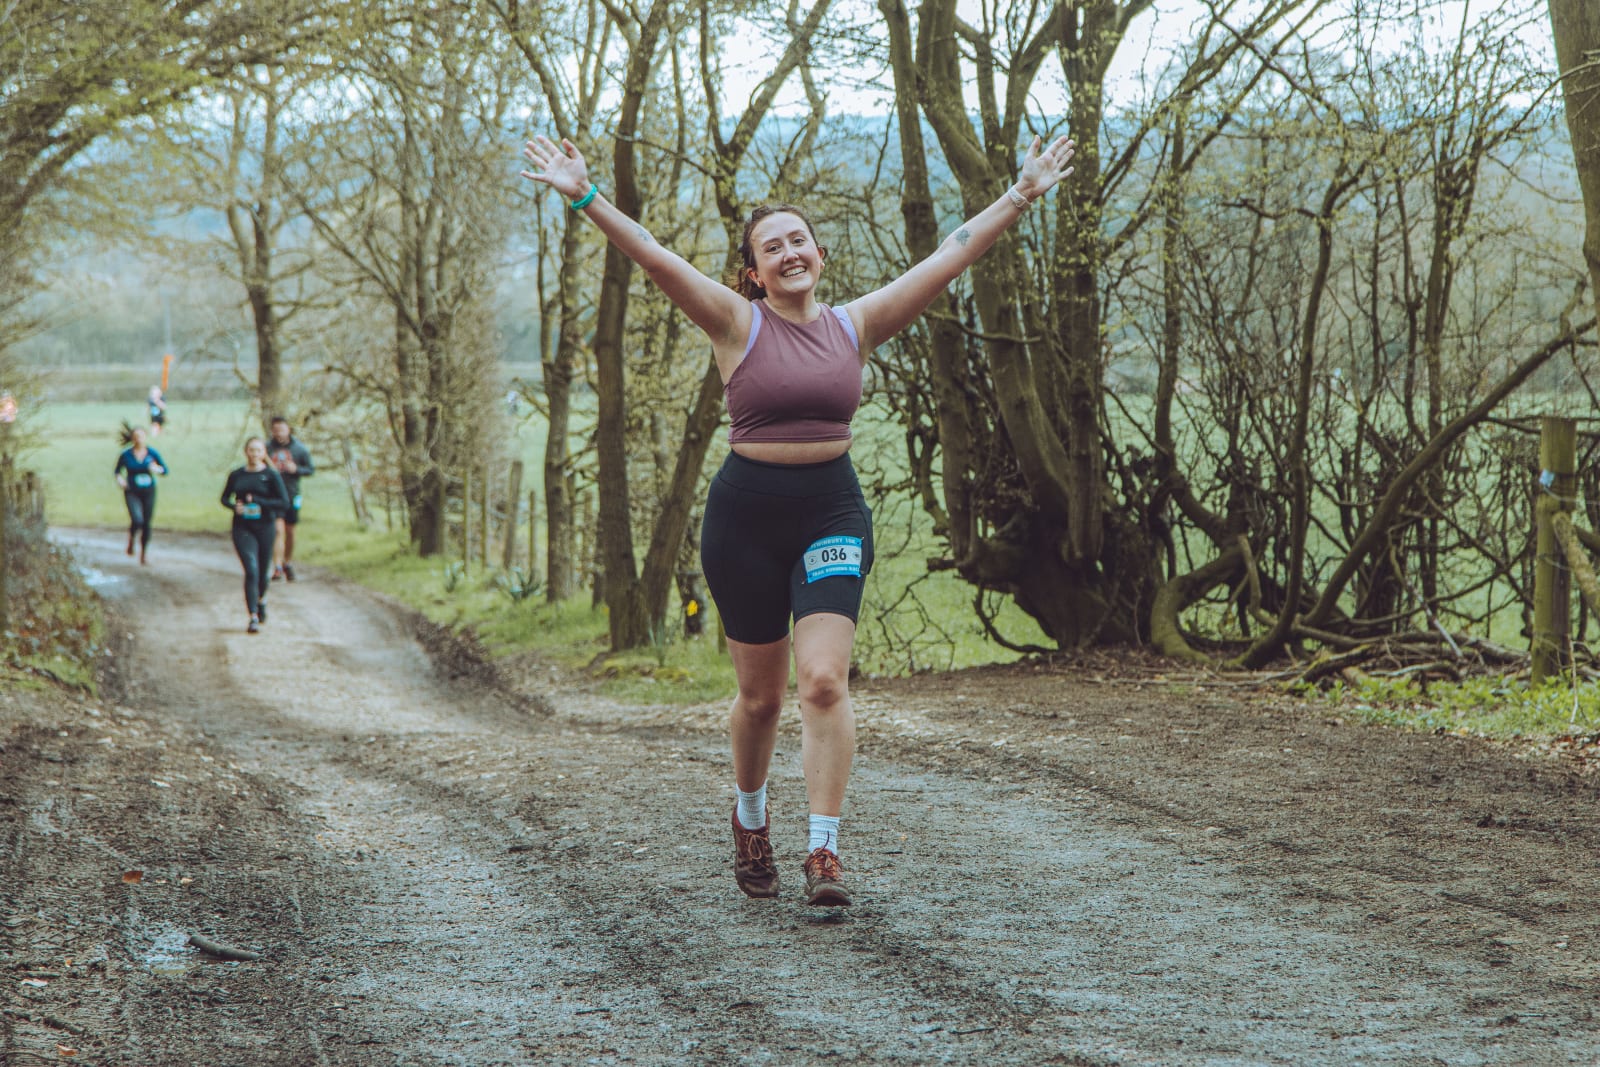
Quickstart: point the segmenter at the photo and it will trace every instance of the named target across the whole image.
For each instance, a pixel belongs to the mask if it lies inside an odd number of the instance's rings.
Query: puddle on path
[[[79,565],[78,569],[86,584],[93,588],[116,584],[125,580],[125,576],[108,574],[96,568]]]
[[[143,954],[142,963],[153,975],[180,976],[194,969],[201,961],[200,954],[188,944],[189,936],[186,932],[174,929],[169,929],[158,934],[153,942]]]

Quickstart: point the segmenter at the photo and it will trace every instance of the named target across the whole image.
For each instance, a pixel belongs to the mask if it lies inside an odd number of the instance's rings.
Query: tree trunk
[[[640,585],[642,602],[650,622],[658,625],[664,619],[667,603],[679,570],[680,550],[693,515],[697,487],[708,449],[720,421],[723,401],[720,375],[713,361],[708,367],[677,453],[677,459],[653,529]]]
[[[1591,292],[1600,299],[1600,7],[1591,0],[1548,0],[1558,64],[1562,77],[1566,118],[1585,207],[1586,232],[1583,246],[1591,280]]]
[[[975,125],[965,104],[970,78],[963,72],[963,28],[953,0],[927,0],[919,14],[915,76],[923,110],[961,186],[965,212],[973,214],[990,204],[1013,178],[1019,127],[1028,83],[1048,46],[1061,50],[1071,86],[1072,130],[1080,144],[1075,173],[1052,194],[1057,236],[1049,292],[1037,292],[1015,230],[1003,235],[969,276],[1001,425],[989,427],[982,453],[1003,450],[1021,485],[986,486],[980,519],[994,534],[960,553],[956,565],[967,582],[1008,592],[1063,647],[1096,641],[1138,641],[1145,621],[1138,600],[1153,596],[1153,548],[1136,530],[1105,536],[1107,491],[1100,426],[1102,339],[1097,281],[1101,252],[1098,154],[1094,141],[1101,120],[1100,83],[1123,29],[1115,7],[1098,0],[1056,21],[1075,28],[1060,40],[1040,38],[1009,71],[1005,114],[986,109]],[[935,364],[953,408],[963,390],[959,378]],[[993,58],[976,49],[979,87],[994,81]],[[965,488],[959,480],[950,518],[953,536]],[[958,429],[955,444],[980,454],[977,441],[969,446]],[[945,455],[946,481],[962,476]],[[995,94],[979,93],[987,109],[995,108]],[[886,10],[894,48],[894,13]],[[898,80],[912,73],[897,66]]]
[[[258,361],[257,392],[263,416],[268,418],[281,410],[282,389],[281,368],[281,354],[278,342],[278,327],[270,286],[256,285],[248,288],[248,296],[254,321]]]
[[[268,67],[268,80],[264,85],[251,81],[249,90],[240,90],[234,101],[234,120],[228,163],[230,201],[227,206],[226,216],[253,320],[257,349],[257,394],[264,419],[279,411],[282,390],[281,353],[278,342],[278,318],[274,295],[275,210],[281,189],[278,141],[278,116],[280,108],[275,69]],[[244,187],[244,158],[249,127],[248,111],[242,95],[252,92],[263,103],[259,174],[248,191]]]
[[[1246,667],[1259,668],[1277,654],[1293,632],[1302,605],[1301,598],[1305,583],[1305,549],[1310,523],[1311,473],[1307,451],[1317,333],[1321,304],[1328,286],[1334,238],[1334,225],[1340,205],[1365,171],[1364,163],[1351,170],[1342,162],[1326,192],[1317,217],[1318,257],[1314,273],[1309,283],[1306,305],[1296,343],[1298,361],[1292,422],[1288,446],[1291,498],[1286,590],[1280,612],[1273,626],[1254,643],[1241,660]]]
[[[632,533],[626,435],[626,381],[623,342],[633,264],[615,245],[607,243],[594,345],[597,373],[598,424],[597,433],[600,553],[598,570],[603,574],[612,649],[617,650],[642,646],[649,641],[651,620],[639,585]],[[668,0],[654,1],[630,53],[614,144],[613,171],[615,206],[630,218],[640,218],[642,204],[637,184],[635,138],[640,110],[648,87],[657,43],[665,26],[670,5]]]
[[[572,387],[579,350],[581,328],[577,298],[584,264],[580,257],[581,227],[589,224],[576,213],[567,210],[562,237],[561,266],[558,281],[559,331],[551,358],[544,362],[542,378],[550,419],[543,460],[547,557],[546,600],[556,604],[574,595],[578,587],[576,551],[574,536],[575,514],[571,491],[570,429],[572,405]]]
[[[967,562],[979,539],[978,510],[974,501],[974,418],[965,339],[958,324],[959,309],[953,294],[947,292],[934,301],[928,323],[929,337],[927,357],[932,370],[939,444],[943,453],[942,484],[946,537],[958,569]],[[918,106],[917,74],[908,13],[903,0],[880,0],[879,8],[885,18],[895,89],[895,106],[902,161],[901,211],[905,226],[907,249],[913,262],[924,260],[936,250],[940,241]]]

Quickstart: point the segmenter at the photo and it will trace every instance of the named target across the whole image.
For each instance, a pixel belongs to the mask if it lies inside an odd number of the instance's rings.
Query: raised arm
[[[1001,198],[964,223],[930,255],[890,283],[845,305],[856,327],[863,356],[910,324],[964,271],[979,259],[1031,204],[1073,171],[1069,164],[1075,150],[1074,142],[1064,135],[1040,152],[1041,139],[1035,135],[1026,153],[1016,182]]]
[[[749,330],[750,316],[749,302],[730,289],[703,274],[685,259],[660,245],[641,224],[630,218],[600,195],[588,176],[586,163],[574,144],[564,137],[558,146],[541,135],[525,143],[524,154],[534,168],[520,172],[524,178],[549,185],[597,225],[616,247],[634,261],[684,314],[710,337],[714,344],[725,345],[742,340]]]

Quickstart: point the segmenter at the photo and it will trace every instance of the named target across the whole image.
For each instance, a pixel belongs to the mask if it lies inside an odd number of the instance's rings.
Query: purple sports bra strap
[[[842,325],[852,344],[859,349],[860,343],[853,324],[845,309],[839,306],[834,306],[830,309]]]
[[[762,326],[763,319],[760,304],[753,301],[751,302],[752,320],[749,336],[741,360],[746,357],[753,348]],[[859,340],[854,326],[845,309],[838,306],[831,306],[830,310],[840,322],[852,344],[859,348]]]
[[[751,301],[752,321],[748,341],[741,359],[746,358],[754,345],[762,325],[762,315],[759,303]]]

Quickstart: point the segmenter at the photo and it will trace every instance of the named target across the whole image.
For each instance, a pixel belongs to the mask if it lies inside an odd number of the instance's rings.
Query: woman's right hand
[[[585,161],[575,145],[565,137],[558,146],[542,135],[538,135],[526,143],[522,154],[533,164],[535,169],[521,171],[521,177],[550,185],[570,201],[578,200],[590,192],[591,184]]]

